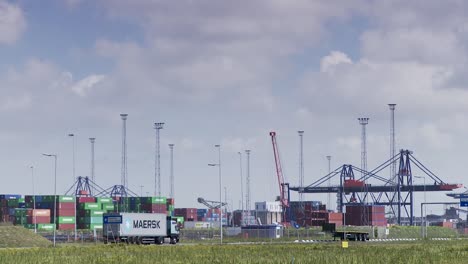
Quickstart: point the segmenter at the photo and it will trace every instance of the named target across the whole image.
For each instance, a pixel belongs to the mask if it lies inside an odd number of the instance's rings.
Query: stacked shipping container
[[[365,205],[357,205],[355,206],[346,206],[345,223],[347,225],[364,226],[362,225],[377,226],[387,226],[387,221],[385,217],[385,206]]]

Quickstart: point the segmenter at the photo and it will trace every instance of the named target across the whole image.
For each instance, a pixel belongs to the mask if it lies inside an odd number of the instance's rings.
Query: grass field
[[[182,263],[467,263],[468,255],[468,241],[463,240],[455,241],[423,242],[390,244],[382,243],[365,243],[361,242],[351,243],[347,249],[342,249],[340,243],[322,244],[275,244],[253,245],[194,245],[162,246],[121,246],[117,245],[79,246],[67,246],[56,248],[38,248],[6,249],[0,250],[0,263],[64,263],[68,264],[83,263]]]
[[[51,242],[39,235],[35,234],[31,231],[19,226],[13,226],[0,226],[0,248],[15,247],[45,247],[51,245]]]

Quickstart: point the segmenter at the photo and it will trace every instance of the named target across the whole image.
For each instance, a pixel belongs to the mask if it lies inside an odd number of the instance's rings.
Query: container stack
[[[174,216],[177,216],[184,217],[185,221],[197,221],[197,208],[175,208],[174,212]]]
[[[75,214],[75,200],[74,196],[57,196],[56,201],[57,201],[56,208],[56,222],[58,230],[74,230],[76,221]],[[53,208],[51,211],[53,218]]]
[[[286,208],[285,220],[288,222],[296,221],[297,222],[301,225],[299,222],[301,222],[308,219],[309,218],[305,215],[313,211],[326,211],[326,209],[324,205],[319,201],[291,201],[289,205],[290,206]]]
[[[104,211],[102,210],[103,204],[94,197],[79,197],[77,207],[78,207],[77,216],[78,216],[77,227],[79,229],[87,229],[91,230],[98,229],[103,229],[103,217]],[[109,200],[104,200],[107,202]]]
[[[387,221],[385,217],[385,207],[383,206],[367,205],[369,206],[346,206],[345,223],[347,225],[364,226],[362,225],[375,226],[387,226]]]
[[[14,222],[15,216],[15,211],[14,209],[18,207],[21,200],[21,195],[13,194],[1,194],[0,197],[0,218],[1,222]]]

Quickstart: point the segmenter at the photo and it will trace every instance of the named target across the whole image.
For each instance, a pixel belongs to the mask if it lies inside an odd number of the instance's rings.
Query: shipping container
[[[71,223],[61,223],[57,224],[57,229],[60,230],[74,230],[75,228],[75,224],[73,223],[69,224]]]
[[[75,222],[75,217],[69,216],[61,216],[57,217],[57,223],[62,224],[74,224]]]
[[[80,203],[79,206],[80,209],[91,210],[98,210],[102,208],[102,205],[99,203]]]
[[[94,197],[78,197],[77,200],[78,203],[94,203],[96,202],[96,198]]]

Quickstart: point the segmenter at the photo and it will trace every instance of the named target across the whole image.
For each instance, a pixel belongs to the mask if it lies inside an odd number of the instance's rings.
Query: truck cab
[[[167,228],[168,228],[167,232],[169,239],[170,237],[170,242],[171,244],[175,244],[179,242],[179,239],[180,229],[176,219],[171,217],[172,216],[168,216],[167,219]]]

